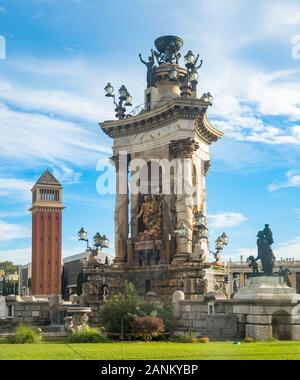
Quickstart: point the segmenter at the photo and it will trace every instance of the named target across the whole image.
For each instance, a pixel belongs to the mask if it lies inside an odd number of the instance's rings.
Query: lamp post
[[[229,240],[227,235],[228,234],[224,233],[218,237],[215,242],[216,246],[215,247],[215,252],[212,252],[214,256],[215,260],[214,264],[216,265],[223,266],[223,264],[221,261],[221,252],[223,251],[224,247],[228,245]]]
[[[196,244],[202,239],[208,239],[208,229],[206,223],[206,219],[202,212],[200,211],[201,212],[197,212],[195,216],[196,222],[194,225],[194,232],[193,237],[191,240],[188,236],[188,229],[185,223],[181,222],[178,227],[174,232],[175,236],[179,238],[183,238],[189,241],[189,242],[196,243]]]
[[[100,253],[102,253],[102,249],[104,248],[108,248],[110,243],[108,237],[107,239],[106,235],[102,235],[98,232],[95,234],[93,238],[94,244],[93,244],[95,248],[93,250],[90,246],[89,248],[88,234],[86,230],[82,227],[78,233],[78,240],[81,241],[86,241],[87,245],[87,250],[91,250],[92,256],[96,257]]]
[[[105,93],[106,92],[105,96],[113,98],[113,101],[116,108],[115,109],[116,114],[115,115],[118,119],[122,119],[125,118],[126,107],[131,107],[133,102],[133,98],[132,97],[124,85],[121,86],[118,91],[119,97],[118,103],[116,100],[116,97],[114,93],[114,87],[110,84],[112,83],[107,83],[107,84],[104,89]]]

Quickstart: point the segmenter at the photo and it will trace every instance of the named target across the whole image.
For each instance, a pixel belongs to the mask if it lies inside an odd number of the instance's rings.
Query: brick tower
[[[30,210],[32,213],[32,295],[47,296],[53,294],[61,295],[61,273],[62,229],[62,211],[64,207],[62,205],[62,186],[50,172],[46,170],[36,183],[32,189],[32,206]]]

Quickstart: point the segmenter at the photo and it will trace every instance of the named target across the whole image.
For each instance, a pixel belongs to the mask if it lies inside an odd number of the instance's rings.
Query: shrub
[[[67,339],[68,342],[73,343],[105,343],[109,340],[104,336],[102,331],[100,329],[94,328],[88,326],[83,329],[82,330],[69,335]]]
[[[210,340],[209,337],[200,337],[202,338],[198,338],[198,343],[209,343]]]
[[[143,338],[145,342],[151,341],[154,337],[160,336],[164,330],[163,320],[160,318],[153,316],[145,316],[141,317],[139,316],[135,316],[132,323],[132,331],[137,337],[141,337]]]
[[[174,317],[174,307],[171,301],[167,299],[150,301],[147,300],[140,303],[138,309],[138,315],[143,316],[152,315],[150,316],[155,316],[163,320],[165,332],[172,332],[176,325],[176,321]]]
[[[101,322],[104,326],[106,331],[112,333],[121,333],[122,329],[122,319],[123,321],[123,333],[131,333],[131,324],[133,320],[134,316],[138,314],[138,309],[139,299],[134,287],[132,283],[125,282],[125,289],[123,295],[113,295],[101,308],[99,314]]]
[[[29,326],[23,325],[22,324],[16,329],[15,333],[7,338],[7,342],[11,344],[17,344],[34,343],[38,343],[41,339],[41,334],[40,330],[37,329]]]
[[[171,301],[167,300],[143,300],[138,296],[133,284],[125,281],[125,289],[123,294],[119,295],[113,295],[101,308],[99,314],[101,323],[105,328],[106,331],[110,333],[121,333],[122,329],[122,319],[123,321],[123,330],[124,334],[132,333],[132,323],[135,316],[145,317],[146,316],[153,316],[162,319],[165,331],[169,332],[173,330],[175,326],[175,320],[173,314],[173,305]]]
[[[177,333],[170,338],[171,341],[178,343],[197,343],[198,341],[197,335],[195,332],[191,331],[187,332],[183,332]]]

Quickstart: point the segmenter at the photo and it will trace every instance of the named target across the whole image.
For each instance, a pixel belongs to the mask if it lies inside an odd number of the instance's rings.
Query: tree
[[[138,337],[142,337],[146,343],[147,342],[151,341],[154,337],[160,336],[164,330],[163,320],[154,316],[146,316],[142,317],[138,316],[135,316],[132,322],[132,332]]]
[[[6,276],[10,275],[11,274],[15,274],[18,270],[18,266],[14,264],[10,261],[2,261],[4,262],[0,262],[0,270],[2,270],[4,271]]]

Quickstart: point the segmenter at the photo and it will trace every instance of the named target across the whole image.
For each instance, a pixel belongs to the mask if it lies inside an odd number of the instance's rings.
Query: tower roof
[[[47,168],[44,173],[41,176],[36,183],[36,185],[48,185],[61,186],[61,185],[57,179],[54,176]]]

